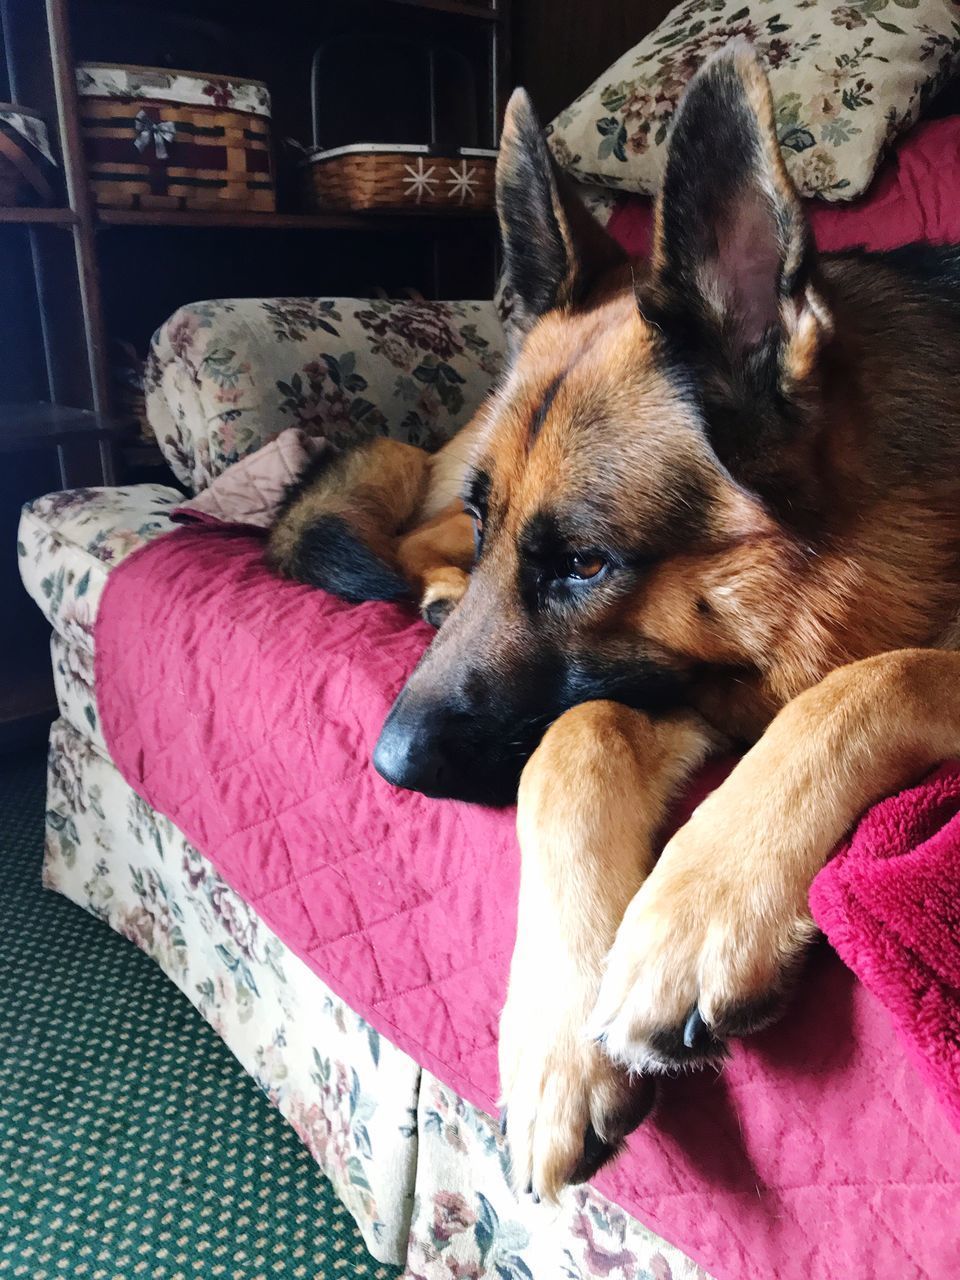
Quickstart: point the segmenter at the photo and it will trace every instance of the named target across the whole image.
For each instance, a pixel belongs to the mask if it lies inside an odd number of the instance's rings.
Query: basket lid
[[[33,110],[9,103],[0,103],[0,122],[11,129],[28,143],[51,165],[57,164],[51,150],[47,128],[43,118]]]
[[[146,99],[227,109],[271,118],[271,103],[269,91],[263,81],[200,72],[99,62],[82,62],[76,66],[77,89],[80,96]]]
[[[309,151],[303,163],[308,164],[319,160],[328,159],[351,154],[370,154],[374,153],[387,154],[432,156],[463,158],[496,158],[498,152],[494,149],[489,149],[470,147],[452,147],[440,145],[385,143],[353,143],[329,149],[313,149]]]

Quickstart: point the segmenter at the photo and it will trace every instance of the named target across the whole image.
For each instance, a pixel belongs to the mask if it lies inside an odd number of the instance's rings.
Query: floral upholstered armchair
[[[294,955],[176,828],[128,785],[112,760],[101,724],[96,620],[111,574],[132,552],[177,527],[170,518],[183,493],[170,485],[145,484],[49,494],[26,505],[17,546],[23,583],[49,621],[59,714],[50,734],[44,882],[135,942],[178,984],[296,1130],[352,1214],[372,1254],[424,1277],[460,1275],[506,1280],[566,1275],[595,1280],[619,1272],[678,1280],[705,1280],[702,1270],[591,1187],[574,1190],[560,1220],[538,1217],[535,1205],[517,1203],[508,1181],[506,1150],[495,1121],[436,1079],[355,1013]],[[434,448],[470,418],[500,369],[506,339],[494,304],[275,299],[202,302],[183,307],[155,334],[148,366],[147,410],[161,447],[183,487],[199,492],[232,463],[291,425],[343,444],[380,433]]]
[[[468,421],[491,386],[504,358],[505,336],[494,302],[448,302],[283,298],[204,301],[182,307],[154,334],[146,370],[147,413],[161,449],[180,484],[195,495],[225,469],[292,425],[341,446],[381,434],[434,449]],[[18,537],[20,572],[25,586],[51,624],[54,673],[61,713],[96,747],[103,750],[93,682],[93,635],[98,606],[111,569],[140,547],[175,527],[168,514],[184,499],[181,491],[168,485],[139,485],[51,493],[25,505]]]
[[[228,466],[289,426],[297,426],[341,446],[381,434],[434,450],[470,418],[499,371],[506,340],[494,303],[282,298],[198,302],[179,309],[155,334],[146,369],[147,412],[161,448],[178,479],[192,491],[199,491]]]

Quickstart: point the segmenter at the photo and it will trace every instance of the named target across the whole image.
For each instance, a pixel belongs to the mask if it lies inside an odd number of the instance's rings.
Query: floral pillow
[[[887,143],[917,119],[921,106],[960,66],[960,6],[947,0],[852,0],[839,5],[808,0],[756,0],[746,5],[733,0],[689,0],[675,8],[658,27],[610,67],[549,127],[550,142],[559,163],[582,181],[652,194],[660,183],[669,124],[685,85],[706,58],[736,36],[753,43],[769,71],[779,135],[787,165],[801,193],[834,201],[854,199],[866,190]]]

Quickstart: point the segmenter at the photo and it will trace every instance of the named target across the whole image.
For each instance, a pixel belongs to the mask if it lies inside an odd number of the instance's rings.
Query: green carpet
[[[400,1272],[371,1260],[350,1217],[294,1134],[187,1000],[146,956],[74,905],[40,887],[45,763],[35,756],[25,759],[0,758],[0,1276],[36,1280],[190,1280],[199,1276],[232,1280],[327,1280],[332,1277],[395,1277]]]

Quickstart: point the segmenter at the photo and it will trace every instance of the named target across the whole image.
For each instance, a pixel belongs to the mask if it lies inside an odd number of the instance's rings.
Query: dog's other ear
[[[524,331],[549,310],[576,305],[604,272],[627,262],[627,256],[584,207],[566,178],[559,172],[548,149],[540,124],[526,91],[518,87],[513,93],[506,108],[496,173],[497,207],[503,243],[505,278],[517,299],[513,320]]]
[[[815,254],[800,202],[786,169],[776,135],[772,100],[766,74],[749,44],[737,41],[708,61],[691,82],[677,112],[670,137],[665,173],[656,207],[653,259],[654,298],[667,314],[676,313],[696,340],[719,343],[726,356],[736,362],[747,360],[755,372],[782,384],[800,381],[811,371],[823,336],[830,330],[830,316],[817,288]]]

